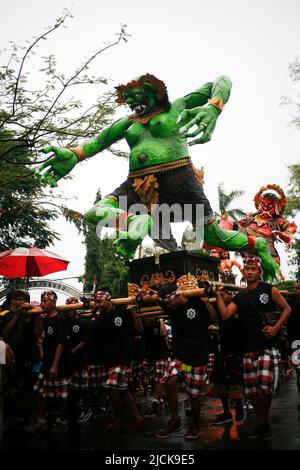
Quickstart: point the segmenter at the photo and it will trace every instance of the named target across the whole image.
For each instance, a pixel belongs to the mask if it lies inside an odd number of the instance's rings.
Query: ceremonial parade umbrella
[[[0,253],[0,274],[9,278],[18,278],[44,276],[51,273],[66,270],[69,262],[59,255],[48,250],[33,247],[29,248],[22,247],[13,249]]]

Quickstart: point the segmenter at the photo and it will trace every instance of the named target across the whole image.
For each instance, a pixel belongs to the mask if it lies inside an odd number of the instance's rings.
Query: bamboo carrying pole
[[[74,310],[82,310],[87,306],[83,303],[75,303],[77,304],[72,304],[57,306],[57,310],[60,312],[66,312]],[[131,297],[112,299],[112,303],[115,305],[136,305],[136,296],[129,296]],[[182,292],[182,295],[188,298],[195,296],[207,296],[207,292],[205,288],[198,288],[200,289],[187,290]],[[152,303],[157,302],[157,294],[153,295],[145,295],[143,298],[143,303]],[[40,314],[43,312],[41,308],[34,308],[27,311],[28,314]],[[92,308],[96,306],[94,301],[88,301],[88,308]]]
[[[214,293],[215,293],[216,288],[222,286],[224,290],[231,291],[237,291],[244,290],[246,287],[229,284],[225,284],[218,282],[206,282],[206,286],[202,288],[182,291],[181,293],[184,297],[188,298],[196,296],[202,297],[206,297]],[[60,312],[70,312],[77,310],[91,309],[95,307],[95,301],[88,301],[88,304],[80,303],[57,306],[57,310]],[[112,299],[112,303],[115,305],[132,306],[136,304],[136,296],[131,296],[129,297]],[[142,307],[142,313],[153,313],[163,312],[163,309],[156,305],[149,307]],[[156,294],[152,295],[145,295],[143,298],[143,304],[157,303],[158,298]],[[35,308],[27,310],[27,314],[40,314],[44,312],[41,308]],[[280,294],[288,296],[297,294],[286,290],[280,291]],[[216,298],[210,298],[209,301],[214,302]]]

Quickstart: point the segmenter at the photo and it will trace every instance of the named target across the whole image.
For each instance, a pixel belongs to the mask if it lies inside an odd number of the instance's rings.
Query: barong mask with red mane
[[[255,196],[254,200],[256,209],[261,216],[265,218],[267,217],[271,218],[275,215],[282,215],[286,206],[287,202],[284,192],[280,186],[276,185],[268,185],[261,188]]]

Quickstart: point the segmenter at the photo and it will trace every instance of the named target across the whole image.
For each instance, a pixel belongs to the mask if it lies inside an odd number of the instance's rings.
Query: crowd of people
[[[243,402],[251,402],[256,416],[256,425],[248,438],[271,439],[272,435],[269,419],[272,397],[277,388],[282,350],[289,357],[300,344],[300,286],[296,282],[294,295],[286,300],[276,287],[262,281],[262,267],[260,257],[250,256],[244,259],[243,275],[248,287],[234,295],[220,287],[216,293],[216,305],[212,304],[207,297],[185,297],[175,284],[163,284],[155,291],[142,291],[141,295],[151,293],[164,311],[164,318],[139,315],[137,307],[116,305],[112,300],[112,293],[108,286],[98,287],[93,294],[95,305],[90,316],[81,315],[76,309],[62,314],[57,309],[57,294],[53,291],[46,291],[41,294],[40,304],[43,314],[27,314],[30,303],[29,293],[19,290],[9,292],[0,312],[0,335],[6,346],[6,364],[4,370],[4,420],[6,427],[21,419],[23,424],[37,430],[42,428],[54,432],[67,432],[72,423],[81,423],[91,419],[99,407],[105,412],[109,402],[112,412],[106,426],[108,431],[137,432],[146,424],[138,398],[138,392],[152,386],[152,413],[161,414],[163,408],[170,419],[155,433],[156,439],[164,439],[181,429],[182,424],[178,406],[178,389],[184,390],[188,397],[190,424],[185,433],[185,440],[199,439],[201,403],[208,395],[222,400],[223,412],[214,419],[216,425],[234,421],[242,423],[245,417]],[[295,361],[300,412],[300,361]],[[282,345],[281,333],[287,324],[289,344]],[[277,311],[277,317],[273,324],[267,322],[268,313]],[[215,339],[215,344],[210,340],[212,325],[217,325]],[[69,298],[67,304],[77,303],[77,299]],[[230,409],[230,403],[234,404],[234,414]]]

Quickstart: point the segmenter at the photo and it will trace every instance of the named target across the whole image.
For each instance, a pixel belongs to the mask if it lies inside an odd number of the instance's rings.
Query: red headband
[[[260,270],[262,267],[262,263],[261,258],[260,258],[256,256],[252,256],[250,257],[245,257],[244,260],[244,266],[248,265],[252,265],[257,266]]]
[[[167,294],[162,298],[163,297],[159,297],[159,300],[165,302],[172,300],[178,295],[181,293],[177,290],[176,290],[172,292],[168,294]]]
[[[43,293],[42,291],[41,297],[41,301],[43,298],[48,299],[53,301],[57,299],[54,293],[50,291],[44,291]]]
[[[94,293],[94,300],[111,300],[111,298],[112,298],[110,293],[105,291],[98,291]]]
[[[68,297],[70,298],[66,299],[66,305],[74,304],[78,303],[78,299],[77,299],[74,297]]]

